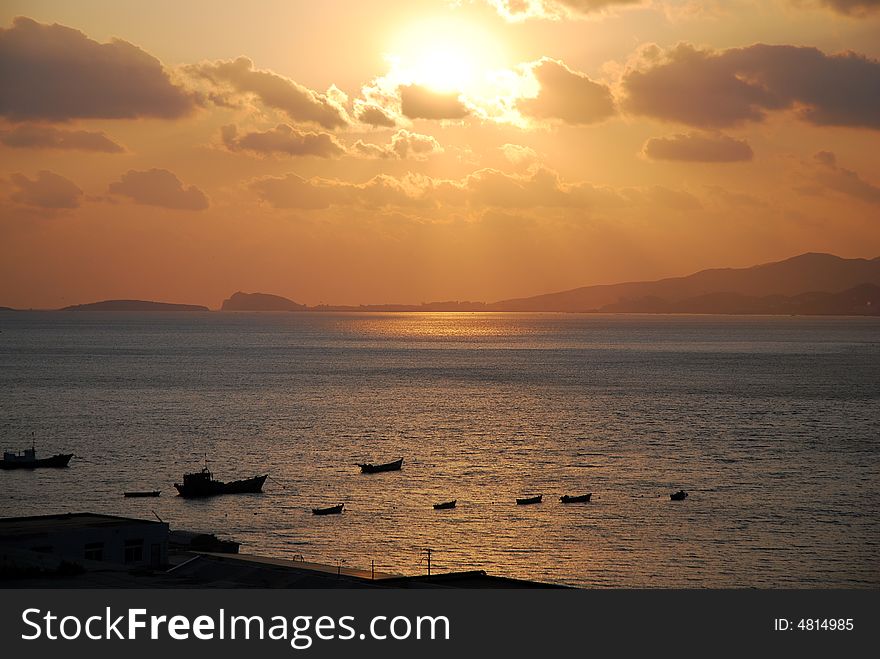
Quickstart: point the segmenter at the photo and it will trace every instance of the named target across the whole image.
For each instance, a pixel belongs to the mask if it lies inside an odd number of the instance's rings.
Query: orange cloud
[[[19,173],[13,174],[10,178],[16,189],[10,196],[11,201],[21,204],[46,209],[73,209],[79,206],[83,193],[81,189],[69,179],[47,170],[39,171],[33,180]]]
[[[621,84],[624,95],[623,106],[631,113],[706,128],[728,127],[751,121],[763,121],[769,111],[794,110],[800,119],[816,125],[847,126],[880,129],[880,62],[852,52],[830,55],[811,47],[756,45],[719,51],[698,49],[689,44],[680,44],[664,53],[655,46],[642,49],[639,61],[624,73]]]
[[[363,123],[376,127],[394,127],[398,124],[392,115],[389,112],[377,105],[366,102],[360,99],[355,101],[355,118]]]
[[[176,175],[167,170],[154,168],[146,171],[140,171],[130,170],[122,176],[119,181],[111,183],[109,187],[109,193],[126,197],[138,204],[156,206],[172,209],[183,210],[205,210],[209,204],[206,196],[200,189],[193,185],[185,186]]]
[[[643,153],[648,159],[692,162],[717,163],[749,161],[753,159],[754,153],[746,140],[740,140],[718,133],[712,133],[704,134],[691,132],[686,134],[677,134],[665,137],[656,137],[648,139],[643,148]]]
[[[388,145],[380,145],[369,143],[359,140],[355,143],[353,148],[354,152],[369,158],[376,158],[383,159],[390,158],[423,160],[432,155],[442,153],[444,149],[434,137],[401,129],[393,135]]]
[[[499,148],[506,159],[515,166],[527,166],[536,162],[539,156],[532,148],[516,144],[506,143]]]
[[[300,131],[286,124],[280,124],[273,129],[261,132],[257,131],[238,135],[236,125],[222,126],[221,133],[223,143],[231,151],[246,150],[261,154],[278,153],[293,156],[313,156],[325,158],[337,157],[345,153],[342,146],[331,134],[306,131]]]
[[[880,186],[872,184],[864,179],[855,171],[838,166],[835,154],[829,151],[820,151],[814,155],[814,160],[817,165],[815,180],[825,188],[846,196],[851,197],[870,204],[880,204]]]
[[[295,122],[304,122],[317,124],[328,129],[340,128],[349,124],[348,116],[343,106],[334,98],[335,94],[321,94],[305,87],[294,81],[270,71],[256,69],[252,61],[244,56],[233,60],[224,60],[199,64],[186,67],[186,71],[195,76],[206,80],[220,88],[226,87],[239,94],[253,94],[266,106],[282,111]]]
[[[195,95],[172,82],[159,60],[128,42],[117,40],[104,44],[92,40],[80,31],[59,25],[45,25],[24,17],[17,17],[10,28],[0,28],[0,63],[0,114],[14,121],[38,119],[61,121],[79,118],[131,118],[144,117],[175,118],[189,114],[197,105]]]
[[[619,6],[631,6],[640,4],[644,0],[486,0],[501,16],[510,21],[521,21],[534,18],[541,19],[556,20],[564,18],[581,17],[600,12]]]
[[[593,81],[585,74],[571,70],[563,62],[546,57],[530,65],[532,72],[541,87],[537,98],[521,99],[518,103],[518,109],[527,116],[544,119],[558,119],[571,124],[589,124],[604,120],[616,112],[609,86]]]
[[[470,113],[460,99],[458,93],[445,93],[435,92],[422,86],[413,84],[399,87],[402,114],[411,119],[419,118],[440,120],[445,119],[462,119]]]
[[[585,182],[564,182],[555,171],[544,168],[537,168],[525,174],[510,174],[486,167],[458,180],[439,179],[411,174],[398,178],[380,174],[362,185],[334,179],[313,178],[306,179],[292,173],[281,177],[267,176],[252,181],[249,186],[262,200],[279,209],[324,209],[332,206],[409,207],[436,209],[454,206],[481,209],[488,207],[516,209],[553,208],[589,209],[594,208],[621,208],[629,206],[661,206],[676,210],[695,210],[701,207],[700,201],[690,193],[661,186],[612,188]]]
[[[823,5],[838,13],[850,16],[864,16],[875,11],[880,10],[880,0],[820,0]]]
[[[12,148],[41,149],[74,150],[91,151],[109,153],[119,153],[124,152],[124,148],[99,131],[71,130],[62,129],[50,126],[25,124],[15,126],[8,130],[0,130],[0,143]]]

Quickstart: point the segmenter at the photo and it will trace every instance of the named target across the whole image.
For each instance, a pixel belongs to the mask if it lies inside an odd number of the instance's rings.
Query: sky
[[[217,306],[235,291],[274,293],[307,304],[413,303],[451,300],[493,301],[591,285],[683,275],[708,267],[743,267],[816,250],[853,258],[880,254],[880,0],[400,0],[303,2],[281,0],[144,2],[8,0],[0,4],[0,306],[50,308],[105,299],[147,299]]]

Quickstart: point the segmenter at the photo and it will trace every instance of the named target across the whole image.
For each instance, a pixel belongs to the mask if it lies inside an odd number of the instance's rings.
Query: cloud
[[[388,145],[379,145],[365,142],[358,140],[354,145],[354,151],[365,157],[385,159],[390,158],[423,160],[432,155],[442,153],[444,150],[437,140],[432,136],[416,133],[401,128],[393,135]]]
[[[260,198],[276,208],[289,209],[323,209],[333,206],[352,206],[357,205],[375,208],[386,206],[424,206],[432,203],[424,194],[424,190],[410,177],[398,179],[385,175],[380,175],[363,184],[357,184],[331,179],[312,178],[306,179],[292,173],[280,177],[266,176],[253,181],[248,185]]]
[[[829,151],[820,151],[814,155],[814,160],[817,165],[817,170],[815,176],[816,181],[826,188],[847,196],[852,197],[871,204],[880,204],[880,186],[874,185],[863,179],[857,172],[838,166],[835,154]]]
[[[46,209],[73,209],[79,206],[83,193],[81,189],[69,179],[47,170],[39,171],[33,180],[19,173],[13,174],[11,180],[16,189],[10,196],[11,201],[21,204]]]
[[[462,102],[457,93],[445,93],[435,92],[425,87],[413,84],[399,87],[402,114],[411,119],[419,118],[440,120],[445,119],[461,119],[468,115],[469,111]]]
[[[109,187],[109,193],[127,197],[136,203],[180,210],[204,210],[209,206],[207,196],[194,185],[185,186],[174,173],[164,169],[153,168],[145,171],[130,170],[122,176],[119,181],[111,183]]]
[[[633,6],[641,4],[644,0],[486,0],[503,17],[509,21],[517,22],[529,19],[536,19],[557,20],[567,18],[578,18],[605,11],[619,6]]]
[[[646,157],[653,160],[662,160],[718,163],[748,161],[752,160],[754,155],[748,141],[736,139],[719,133],[700,134],[691,132],[686,134],[677,134],[665,137],[656,137],[648,139],[643,148],[643,152]]]
[[[401,207],[432,209],[453,207],[526,209],[535,208],[577,209],[620,208],[631,206],[664,207],[681,211],[701,209],[701,202],[689,192],[661,187],[612,189],[587,182],[569,183],[562,181],[557,173],[545,168],[537,168],[525,174],[509,174],[487,167],[458,180],[448,180],[410,174],[397,178],[381,175],[361,184],[318,178],[306,179],[292,173],[281,177],[269,176],[251,181],[249,186],[262,200],[279,209],[324,209],[332,206]]]
[[[61,121],[79,118],[132,118],[143,117],[176,118],[189,114],[196,106],[195,95],[172,82],[159,60],[128,42],[117,40],[102,44],[90,39],[83,32],[59,25],[44,25],[24,17],[17,17],[10,28],[0,28],[0,114],[14,121],[39,119]]]
[[[346,151],[335,137],[327,133],[309,132],[300,131],[286,124],[280,124],[273,129],[262,132],[250,132],[239,136],[235,125],[222,126],[221,133],[223,143],[231,151],[245,150],[263,154],[278,153],[293,156],[315,156],[325,158],[338,157]]]
[[[361,122],[376,127],[395,127],[397,123],[394,117],[388,111],[377,105],[365,102],[359,99],[355,101],[355,118]]]
[[[703,128],[722,128],[765,119],[769,111],[792,110],[802,120],[817,125],[861,127],[880,129],[880,62],[852,52],[828,55],[813,47],[757,45],[725,50],[699,50],[688,44],[680,44],[665,52],[653,45],[641,50],[637,63],[629,67],[622,77],[623,106],[628,112]]]
[[[119,153],[124,152],[123,147],[113,141],[102,132],[79,130],[68,130],[47,126],[26,124],[12,127],[8,130],[0,130],[0,143],[12,148],[43,149],[74,150],[91,151],[109,153]]]
[[[538,155],[532,148],[516,144],[506,143],[499,148],[506,159],[515,166],[527,166],[537,161]]]
[[[541,88],[536,98],[520,99],[517,107],[524,115],[544,119],[558,119],[571,124],[589,124],[604,120],[615,113],[614,103],[608,86],[593,81],[584,74],[569,69],[563,62],[547,58],[543,58],[531,65],[531,70]]]
[[[820,0],[821,4],[829,8],[838,13],[850,16],[864,16],[875,11],[880,10],[880,0]]]
[[[339,128],[348,125],[349,121],[346,111],[340,103],[338,90],[333,88],[325,95],[309,89],[294,81],[270,71],[255,69],[252,61],[244,56],[233,60],[223,60],[188,66],[186,70],[192,75],[208,81],[218,87],[229,87],[234,93],[253,94],[266,106],[282,111],[294,122],[305,122],[317,124],[327,129]]]

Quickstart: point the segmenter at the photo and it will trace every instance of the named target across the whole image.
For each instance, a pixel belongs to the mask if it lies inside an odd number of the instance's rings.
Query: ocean
[[[879,587],[880,576],[880,318],[522,314],[170,313],[20,312],[0,314],[0,434],[5,449],[29,448],[33,434],[39,455],[75,452],[69,469],[0,472],[0,516],[89,511],[153,519],[156,514],[175,528],[206,531],[241,541],[245,553],[329,563],[406,574],[425,572],[424,549],[431,547],[433,571],[484,569],[492,574],[589,587]],[[177,497],[172,483],[203,465],[206,458],[217,479],[229,480],[268,472],[264,494],[189,500]],[[395,460],[404,457],[403,471],[362,476],[355,464]],[[592,503],[560,505],[559,495],[593,492]],[[343,515],[315,517],[310,508],[345,503]],[[162,490],[158,499],[123,499],[123,490]],[[541,493],[543,504],[517,507],[515,497]],[[455,510],[433,511],[433,502],[458,499]],[[678,488],[691,493],[683,503],[669,500]]]

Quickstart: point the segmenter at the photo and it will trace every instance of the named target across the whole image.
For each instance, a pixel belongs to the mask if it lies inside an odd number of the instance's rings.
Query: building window
[[[84,547],[84,559],[88,560],[99,561],[103,561],[103,551],[104,543],[100,542],[96,542],[92,543],[86,543]]]
[[[133,539],[125,541],[125,550],[124,557],[125,563],[132,563],[141,562],[143,559],[143,539]]]

